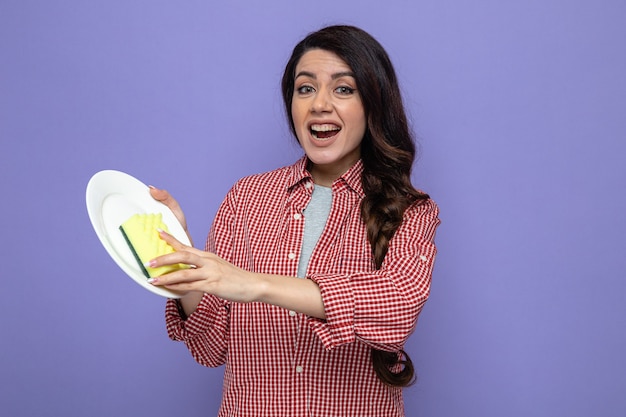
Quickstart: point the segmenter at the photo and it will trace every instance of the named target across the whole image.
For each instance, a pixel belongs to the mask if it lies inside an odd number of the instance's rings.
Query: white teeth
[[[311,131],[320,132],[337,131],[341,129],[337,126],[333,124],[315,124],[310,126]]]

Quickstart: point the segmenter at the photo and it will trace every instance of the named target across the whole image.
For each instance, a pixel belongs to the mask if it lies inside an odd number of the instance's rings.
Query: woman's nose
[[[311,110],[314,112],[328,112],[332,110],[332,105],[330,99],[327,93],[322,92],[318,92],[315,96],[313,100]]]

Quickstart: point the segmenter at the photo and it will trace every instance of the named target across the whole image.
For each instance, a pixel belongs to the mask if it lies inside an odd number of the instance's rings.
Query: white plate
[[[170,233],[183,244],[190,245],[188,237],[171,210],[163,204],[153,199],[149,193],[149,188],[139,180],[123,172],[112,170],[105,170],[97,173],[91,178],[87,186],[86,195],[87,210],[92,224],[99,239],[109,254],[121,269],[142,287],[156,294],[169,298],[181,298],[177,294],[164,288],[155,286],[148,283],[121,232],[118,227],[134,214],[162,213],[162,220],[168,227]]]

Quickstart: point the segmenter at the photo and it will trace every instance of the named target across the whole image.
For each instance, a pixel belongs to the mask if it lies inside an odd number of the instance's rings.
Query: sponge
[[[168,228],[163,222],[161,213],[155,214],[135,214],[123,223],[119,228],[139,265],[143,273],[147,278],[156,277],[176,270],[189,268],[189,265],[181,264],[167,265],[155,268],[148,267],[143,264],[156,257],[174,252],[174,249],[166,242],[160,238],[157,229],[161,229],[167,232]]]

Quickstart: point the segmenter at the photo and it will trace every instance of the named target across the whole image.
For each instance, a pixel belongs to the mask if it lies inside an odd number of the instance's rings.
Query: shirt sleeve
[[[382,265],[379,270],[342,275],[338,274],[318,274],[309,276],[320,288],[327,318],[323,320],[310,317],[308,323],[328,350],[359,340],[377,349],[395,351],[402,349],[406,341],[415,328],[418,316],[429,295],[432,272],[436,253],[436,248],[434,243],[435,231],[440,222],[438,217],[439,211],[437,205],[430,199],[411,206],[405,213],[402,225],[398,229],[389,244],[389,248]]]
[[[205,294],[195,311],[185,321],[180,315],[175,300],[167,300],[165,313],[167,333],[172,340],[184,342],[197,362],[207,367],[216,367],[225,363],[228,339],[228,304],[219,298]]]
[[[216,367],[225,363],[229,342],[230,302],[205,293],[196,310],[189,317],[185,319],[180,315],[176,300],[168,300],[165,313],[166,326],[169,337],[173,340],[184,342],[197,362],[205,366]],[[231,259],[231,247],[230,243],[232,210],[231,206],[233,189],[226,198],[219,208],[207,239],[205,250],[214,253],[227,260]]]

